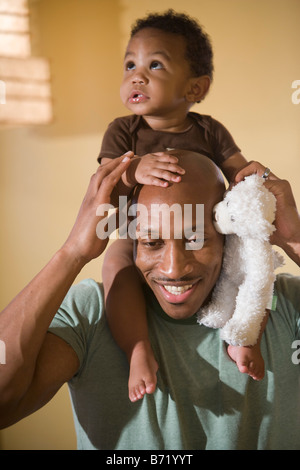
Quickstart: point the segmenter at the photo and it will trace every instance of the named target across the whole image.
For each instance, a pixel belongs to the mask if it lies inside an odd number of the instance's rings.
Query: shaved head
[[[223,198],[225,188],[223,176],[219,168],[207,157],[197,153],[189,151],[177,150],[173,150],[169,152],[178,158],[178,163],[185,171],[180,183],[174,183],[165,188],[154,186],[145,185],[140,188],[138,197],[140,203],[140,198],[162,199],[163,202],[168,202],[167,199],[171,199],[175,202],[182,203],[186,203],[189,196],[194,203],[203,204],[208,204],[212,207]]]

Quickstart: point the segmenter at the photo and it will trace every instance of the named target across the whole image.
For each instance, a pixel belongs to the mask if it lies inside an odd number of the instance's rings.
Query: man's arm
[[[79,365],[78,357],[72,348],[63,340],[54,334],[46,333],[41,349],[37,357],[32,378],[28,382],[28,386],[21,397],[21,387],[17,380],[20,374],[16,374],[15,378],[16,384],[10,383],[9,388],[14,387],[14,398],[11,392],[9,399],[0,411],[0,428],[4,428],[13,424],[41,408],[55,395],[62,385],[73,377],[77,372]],[[10,363],[7,361],[6,367],[11,367]]]
[[[276,180],[270,179],[265,184],[268,189],[275,195],[277,201],[275,222],[276,230],[271,238],[271,242],[276,245],[281,247],[292,260],[300,267],[300,216],[297,209],[295,200],[289,182],[285,180]]]
[[[78,370],[78,359],[74,351],[62,340],[47,332],[49,326],[56,312],[79,272],[91,260],[99,256],[105,249],[108,239],[99,239],[95,230],[101,217],[95,215],[99,205],[110,203],[111,191],[131,162],[129,158],[120,157],[100,167],[92,177],[72,231],[62,247],[42,270],[16,297],[0,314],[0,339],[4,342],[6,351],[6,364],[0,364],[0,427],[4,427],[17,421],[46,403],[56,392],[64,382],[68,381]]]
[[[282,248],[291,259],[300,267],[300,217],[292,191],[291,187],[288,181],[280,179],[271,172],[265,183],[266,188],[272,192],[276,198],[276,215],[275,224],[276,230],[270,239],[272,243]],[[261,175],[263,174],[266,168],[258,162],[251,162],[246,166],[236,175],[235,180],[237,182],[241,181],[244,177],[254,173]]]

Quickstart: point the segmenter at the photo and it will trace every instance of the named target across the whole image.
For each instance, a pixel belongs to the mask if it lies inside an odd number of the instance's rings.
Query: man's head
[[[180,183],[175,183],[166,188],[151,186],[142,186],[139,191],[137,203],[146,209],[146,216],[139,213],[138,237],[136,243],[136,264],[165,312],[174,319],[181,319],[190,317],[208,300],[220,273],[223,249],[223,238],[215,229],[213,223],[213,206],[221,200],[225,190],[223,178],[220,171],[213,162],[206,157],[192,152],[185,151],[171,152],[179,158],[179,163],[186,171]],[[175,204],[181,208],[181,223],[174,219],[170,224],[170,237],[163,236],[163,229],[169,221],[164,219],[150,209],[154,204],[159,205],[165,204],[169,207]],[[193,249],[192,244],[198,242],[195,227],[201,228],[197,219],[196,205],[204,204],[204,237],[202,249]],[[185,218],[186,208],[193,208]]]

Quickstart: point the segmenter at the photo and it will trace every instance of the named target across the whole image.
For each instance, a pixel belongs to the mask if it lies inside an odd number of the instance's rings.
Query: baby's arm
[[[129,386],[129,397],[131,401],[135,401],[143,397],[144,393],[153,393],[156,386],[156,376],[157,366],[149,340],[148,335],[148,331],[145,302],[142,289],[142,281],[133,263],[133,245],[130,239],[125,240],[119,239],[112,244],[106,252],[103,267],[103,282],[105,295],[107,319],[113,336],[116,342],[119,346],[126,354],[130,367]]]
[[[248,162],[240,152],[237,152],[225,160],[224,161],[221,166],[221,170],[222,170],[229,183],[233,183],[234,181],[235,176],[237,173],[239,171],[248,164]]]

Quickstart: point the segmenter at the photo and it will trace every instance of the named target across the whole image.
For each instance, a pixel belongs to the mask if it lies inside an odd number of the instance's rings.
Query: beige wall
[[[259,160],[269,166],[279,176],[290,180],[295,190],[296,199],[300,204],[299,163],[300,138],[299,134],[300,106],[292,103],[292,82],[300,78],[299,41],[300,0],[172,0],[32,0],[33,44],[36,53],[50,58],[52,66],[55,122],[46,128],[1,130],[0,138],[1,264],[1,308],[5,305],[44,264],[65,239],[71,227],[91,174],[96,167],[96,158],[106,126],[116,116],[128,113],[120,103],[118,90],[122,67],[122,56],[130,25],[135,19],[149,11],[162,11],[169,7],[186,12],[198,18],[212,38],[215,52],[215,81],[207,99],[193,110],[213,115],[227,126],[247,158]],[[0,446],[4,449],[72,449],[76,446],[68,394],[66,386],[51,403],[34,415],[0,433]],[[79,278],[92,277],[101,279],[100,259],[84,269]],[[289,261],[284,269],[296,274],[300,271]]]

